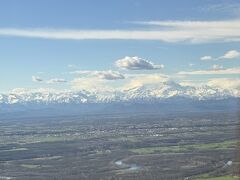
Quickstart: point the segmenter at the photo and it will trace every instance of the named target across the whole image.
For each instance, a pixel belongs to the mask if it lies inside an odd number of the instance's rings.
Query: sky
[[[189,85],[196,86],[204,84],[228,89],[235,88],[240,88],[240,4],[239,0],[203,0],[199,1],[187,0],[127,0],[117,1],[103,0],[99,1],[87,0],[43,0],[39,1],[25,0],[0,0],[0,92],[9,92],[16,88],[24,88],[28,89],[39,88],[50,88],[62,90],[101,89],[126,89],[147,84],[156,84],[162,81],[170,80],[175,81],[184,86]]]

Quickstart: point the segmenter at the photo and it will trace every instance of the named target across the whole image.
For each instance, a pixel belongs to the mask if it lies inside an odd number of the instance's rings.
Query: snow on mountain
[[[162,83],[145,85],[125,90],[105,91],[88,91],[84,90],[78,91],[57,91],[53,89],[38,89],[32,90],[20,89],[16,89],[8,93],[0,94],[0,104],[28,104],[32,103],[43,104],[62,104],[67,103],[71,104],[92,103],[124,102],[135,101],[154,101],[166,99],[174,97],[181,97],[198,100],[221,99],[225,99],[231,97],[239,97],[240,95],[239,91],[233,90],[227,90],[216,88],[211,87],[206,85],[197,87],[191,86],[182,86],[172,81],[167,81]]]

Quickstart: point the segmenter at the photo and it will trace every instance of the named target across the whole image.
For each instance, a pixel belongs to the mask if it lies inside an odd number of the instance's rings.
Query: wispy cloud
[[[62,83],[66,83],[67,81],[67,80],[60,78],[55,78],[44,81],[43,79],[38,76],[32,76],[32,81],[35,82],[43,82],[47,84]]]
[[[117,67],[130,70],[148,70],[161,69],[165,66],[163,64],[157,65],[153,63],[152,62],[136,56],[132,57],[126,56],[125,58],[117,60],[115,63]]]
[[[104,71],[95,71],[83,70],[79,70],[81,71],[76,71],[70,72],[70,74],[85,75],[96,77],[100,79],[111,80],[125,79],[125,76],[119,72],[117,71],[108,70]]]
[[[178,29],[192,29],[197,30],[205,28],[210,28],[211,31],[213,27],[215,29],[219,28],[219,30],[228,29],[235,29],[240,27],[240,20],[224,20],[222,21],[137,21],[133,22],[133,23],[145,25],[153,25],[163,27],[170,27]]]
[[[205,61],[213,60],[213,57],[211,56],[204,56],[199,59]]]
[[[181,71],[177,74],[184,75],[217,75],[232,74],[240,74],[240,67],[235,67],[237,68],[220,69],[215,69],[205,70],[189,71]]]
[[[49,80],[48,79],[47,84],[62,83],[66,83],[67,81],[67,80],[60,78],[54,78]]]
[[[4,28],[0,28],[0,36],[13,36],[34,38],[57,39],[63,39],[82,40],[86,39],[107,40],[121,39],[122,40],[158,40],[168,42],[183,42],[198,43],[219,42],[240,41],[240,20],[229,20],[227,21],[158,21],[136,22],[132,22],[144,25],[154,25],[158,27],[158,29],[154,28],[152,31],[148,26],[147,30],[96,30],[66,29],[30,29]]]

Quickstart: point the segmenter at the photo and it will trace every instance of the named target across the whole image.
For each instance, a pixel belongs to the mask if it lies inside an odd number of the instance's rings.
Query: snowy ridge
[[[170,98],[175,97],[182,97],[197,100],[213,100],[226,99],[230,97],[239,97],[240,95],[239,91],[233,90],[225,90],[204,85],[204,86],[195,87],[193,86],[182,86],[174,82],[170,81],[166,81],[159,84],[139,86],[134,88],[122,90],[108,91],[96,91],[98,90],[90,91],[83,90],[79,91],[57,91],[53,89],[38,89],[32,90],[20,89],[16,89],[8,93],[0,94],[0,104],[27,104],[31,103],[44,104],[60,104],[67,103],[71,104],[94,103],[103,103],[118,102],[141,101],[156,101]]]

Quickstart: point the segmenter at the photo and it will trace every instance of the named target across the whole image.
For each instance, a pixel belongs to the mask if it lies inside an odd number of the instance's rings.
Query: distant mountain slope
[[[11,93],[0,94],[0,113],[3,114],[15,112],[26,112],[30,110],[33,112],[40,111],[40,110],[45,113],[72,114],[76,113],[107,112],[153,112],[162,111],[166,112],[177,111],[222,110],[227,109],[237,109],[239,100],[239,92],[231,90],[224,90],[207,86],[194,87],[192,86],[182,86],[174,82],[169,81],[154,85],[150,85],[140,86],[126,90],[106,91],[88,91],[84,90],[80,91],[60,91],[45,89],[28,90],[22,89],[16,89],[10,92]]]
[[[167,81],[156,85],[150,85],[140,86],[133,88],[125,90],[107,91],[88,91],[84,90],[80,91],[59,91],[44,89],[29,90],[21,89],[16,89],[8,93],[4,94],[0,94],[0,104],[63,104],[67,104],[71,103],[75,104],[92,103],[126,102],[137,101],[157,101],[174,97],[181,97],[198,100],[216,100],[229,98],[234,97],[239,97],[240,93],[237,91],[220,89],[207,86],[193,87],[195,86],[182,86],[176,83],[171,81]]]

